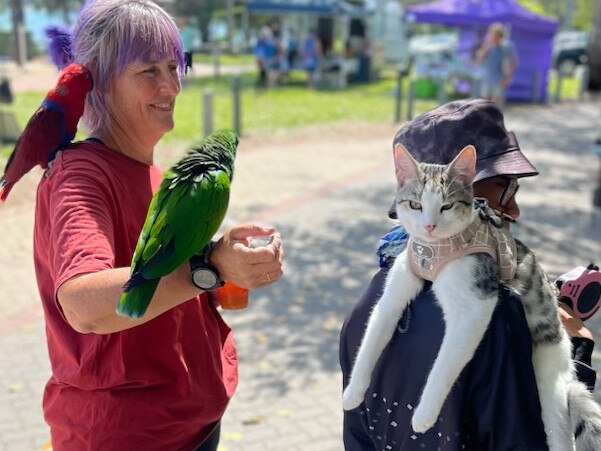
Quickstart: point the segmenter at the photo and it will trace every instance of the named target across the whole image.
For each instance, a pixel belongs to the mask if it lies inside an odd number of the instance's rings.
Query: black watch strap
[[[213,268],[209,261],[210,256],[213,250],[213,248],[216,242],[211,240],[198,254],[196,254],[201,260],[204,263],[205,267],[209,267]]]
[[[215,242],[211,241],[202,249],[200,253],[194,255],[189,259],[193,283],[200,288],[206,291],[212,291],[224,285],[224,283],[217,269],[209,263],[209,258],[214,246]],[[204,286],[199,286],[196,282],[194,273],[197,271],[208,271],[214,274],[217,282],[213,287]]]

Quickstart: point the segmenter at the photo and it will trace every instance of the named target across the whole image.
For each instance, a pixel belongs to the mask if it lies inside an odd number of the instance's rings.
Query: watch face
[[[212,271],[206,268],[199,268],[194,271],[192,275],[193,283],[198,287],[204,290],[208,290],[216,288],[220,284],[217,275]]]

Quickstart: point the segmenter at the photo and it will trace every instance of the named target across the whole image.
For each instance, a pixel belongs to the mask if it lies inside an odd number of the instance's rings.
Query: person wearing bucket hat
[[[412,409],[418,404],[420,394],[436,356],[445,331],[444,319],[428,283],[400,319],[396,332],[380,357],[372,375],[371,383],[363,403],[356,409],[344,412],[343,437],[346,451],[443,449],[450,450],[547,450],[532,362],[531,340],[521,302],[517,295],[502,285],[499,291],[499,301],[486,333],[472,360],[464,370],[449,394],[436,424],[424,434],[415,434],[411,426]],[[419,162],[448,164],[464,146],[471,144],[477,149],[476,176],[474,186],[476,196],[485,197],[507,227],[519,217],[520,211],[515,199],[519,178],[537,175],[538,171],[522,152],[514,134],[506,130],[502,112],[494,102],[482,99],[471,99],[451,102],[423,114],[403,126],[394,137],[393,146],[399,143],[406,147]],[[359,347],[371,311],[382,293],[387,273],[397,255],[403,251],[408,236],[401,226],[395,225],[380,241],[378,252],[381,267],[341,328],[339,353],[344,387],[348,383],[356,353]],[[560,312],[571,336],[580,360],[577,364],[579,378],[591,388],[595,382],[595,372],[590,366],[593,343],[591,333],[566,309]],[[396,200],[389,211],[390,218],[396,218]]]
[[[393,145],[399,143],[404,145],[419,162],[447,164],[454,158],[459,150],[471,143],[477,150],[476,176],[473,183],[496,177],[507,179],[515,179],[537,175],[538,171],[522,153],[514,133],[506,130],[502,112],[495,103],[482,99],[475,99],[468,101],[457,101],[448,103],[436,109],[421,115],[399,130],[394,139]],[[388,213],[391,218],[396,219],[396,204],[394,201]]]

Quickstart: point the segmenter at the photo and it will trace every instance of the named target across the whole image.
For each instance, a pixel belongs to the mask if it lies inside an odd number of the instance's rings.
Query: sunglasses
[[[505,184],[503,192],[500,198],[499,205],[504,208],[508,206],[518,191],[519,187],[518,179],[516,178],[502,177]]]

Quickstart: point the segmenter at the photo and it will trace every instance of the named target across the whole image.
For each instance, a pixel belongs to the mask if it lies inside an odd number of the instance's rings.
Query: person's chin
[[[169,132],[173,130],[175,125],[173,118],[171,117],[172,118],[162,120],[156,125],[156,129],[160,130],[162,134],[164,134]]]

